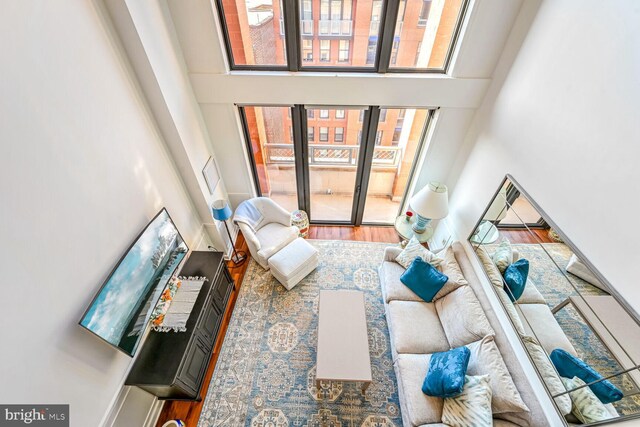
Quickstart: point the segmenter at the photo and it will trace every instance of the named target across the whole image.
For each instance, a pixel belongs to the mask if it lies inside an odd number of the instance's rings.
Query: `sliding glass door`
[[[312,223],[359,225],[364,224],[392,224],[403,206],[406,191],[412,178],[416,159],[420,150],[431,111],[427,109],[333,106],[241,106],[240,110],[257,189],[260,195],[270,197],[288,210],[305,209]]]

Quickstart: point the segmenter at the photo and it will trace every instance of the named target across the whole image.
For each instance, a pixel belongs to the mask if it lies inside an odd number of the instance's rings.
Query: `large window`
[[[248,145],[248,153],[259,195],[272,198],[290,210],[305,209],[314,223],[369,224],[393,224],[405,204],[405,195],[414,174],[414,163],[420,150],[431,111],[427,109],[382,108],[377,106],[361,107],[308,107],[297,105],[291,107],[277,106],[239,106]],[[329,119],[319,120],[325,114]],[[364,119],[358,120],[362,111]]]
[[[445,72],[468,0],[371,0],[358,2],[351,0],[265,0],[258,2],[247,0],[217,0],[225,41],[232,69],[248,70],[252,69],[297,71],[304,70],[314,71],[401,72],[418,71]]]

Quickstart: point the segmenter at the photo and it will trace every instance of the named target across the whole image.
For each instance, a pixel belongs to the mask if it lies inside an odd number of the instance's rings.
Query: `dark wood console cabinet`
[[[218,332],[231,292],[235,285],[228,271],[221,252],[193,251],[180,271],[179,276],[203,276],[208,278],[200,292],[186,325],[187,332],[172,332],[164,333],[151,331],[143,345],[125,383],[130,386],[137,386],[162,399],[199,400],[203,379],[212,354]]]

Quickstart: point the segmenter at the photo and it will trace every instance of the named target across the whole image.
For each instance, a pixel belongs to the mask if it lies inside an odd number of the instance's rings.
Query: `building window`
[[[423,42],[419,41],[417,46],[416,57],[415,56],[414,66],[417,66],[419,60],[422,43]]]
[[[381,145],[382,140],[383,136],[383,132],[382,130],[378,130],[376,133],[375,145]]]
[[[349,54],[350,44],[349,40],[340,40],[339,43],[339,55],[338,60],[341,62],[345,62],[349,60]]]
[[[294,138],[293,133],[293,127],[291,126],[289,126],[289,132],[290,142],[292,142]]]
[[[431,6],[432,0],[423,0],[423,1],[418,21],[418,26],[426,26],[427,21],[429,14]]]
[[[319,116],[322,119],[328,119],[329,117],[329,110],[322,110],[321,108]]]
[[[344,128],[342,127],[336,127],[334,133],[334,141],[336,142],[340,142],[340,143],[344,142]]]
[[[316,128],[312,127],[308,127],[308,142],[313,142],[315,138],[315,134],[314,129]]]
[[[320,61],[323,62],[329,62],[330,60],[330,40],[322,39],[324,40],[320,40]]]
[[[314,109],[308,109],[307,112],[307,116],[309,119],[313,119],[314,117]]]
[[[313,40],[311,39],[303,39],[302,42],[302,57],[303,61],[313,61]]]
[[[391,65],[396,65],[398,53],[400,41],[398,38],[398,40],[394,40],[392,47],[390,62]]]
[[[397,146],[400,140],[400,137],[402,129],[401,127],[396,127],[393,134],[392,140],[392,144]]]
[[[336,119],[344,119],[345,117],[345,110],[341,109],[337,109],[335,113],[336,117]]]
[[[365,110],[363,109],[364,110],[360,110],[359,117],[358,121],[361,122],[363,121],[364,117]]]
[[[322,142],[328,142],[328,127],[320,127],[319,130],[319,140]]]
[[[370,38],[368,42],[366,64],[374,64],[376,56],[377,44],[377,39],[374,39]]]
[[[361,142],[362,138],[362,132],[360,129],[358,132],[357,141],[358,145],[360,145],[362,141]]]
[[[312,0],[302,0],[301,2],[302,6],[301,11],[302,19],[305,20],[311,20],[313,19],[312,8]]]
[[[374,22],[379,22],[381,17],[382,11],[382,0],[373,0],[371,17],[371,21]]]
[[[387,113],[387,109],[386,108],[382,108],[381,110],[380,108],[380,112],[379,121],[381,122],[385,122],[386,120]]]

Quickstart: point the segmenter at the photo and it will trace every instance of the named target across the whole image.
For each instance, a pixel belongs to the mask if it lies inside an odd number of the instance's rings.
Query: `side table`
[[[406,221],[406,217],[404,214],[397,217],[395,221],[394,227],[399,236],[404,239],[408,241],[415,236],[417,240],[421,243],[428,243],[428,241],[433,235],[434,231],[432,227],[428,225],[423,233],[415,233],[412,228],[412,227],[416,220],[416,216],[411,217],[410,221]]]

